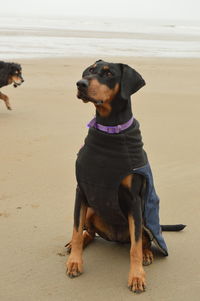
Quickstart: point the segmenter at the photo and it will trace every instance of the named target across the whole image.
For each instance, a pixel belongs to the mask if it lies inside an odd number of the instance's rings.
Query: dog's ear
[[[136,92],[145,85],[145,82],[141,75],[135,70],[129,66],[125,64],[120,64],[121,72],[121,96],[123,99],[127,99],[133,94]]]
[[[21,71],[21,69],[22,69],[20,64],[15,63],[11,63],[10,66],[10,71],[13,72],[17,71]]]

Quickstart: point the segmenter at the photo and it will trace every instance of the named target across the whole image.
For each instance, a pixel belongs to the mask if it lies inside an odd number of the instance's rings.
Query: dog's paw
[[[128,287],[130,290],[131,291],[138,294],[144,292],[146,288],[145,275],[145,273],[143,269],[140,269],[140,271],[130,271],[128,281]]]
[[[152,251],[148,249],[144,249],[143,252],[143,264],[144,266],[148,266],[148,265],[152,264],[153,260],[153,255]]]
[[[82,274],[83,270],[83,261],[81,257],[80,256],[76,256],[71,254],[68,259],[66,265],[67,268],[66,273],[70,278],[74,278],[80,276]]]

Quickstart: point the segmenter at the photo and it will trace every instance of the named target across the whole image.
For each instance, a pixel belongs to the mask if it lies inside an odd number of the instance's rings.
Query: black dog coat
[[[161,233],[161,228],[159,222],[159,199],[156,194],[153,182],[153,178],[146,154],[143,148],[143,144],[138,122],[135,118],[131,127],[119,134],[111,134],[105,133],[94,128],[90,128],[83,147],[79,151],[76,163],[76,176],[79,188],[81,189],[90,207],[92,207],[98,215],[102,217],[107,224],[114,225],[127,225],[128,222],[119,205],[118,192],[121,181],[128,175],[132,173],[138,173],[145,177],[147,182],[145,194],[144,211],[143,216],[145,229],[151,238],[156,244],[164,255],[168,255],[167,247]]]

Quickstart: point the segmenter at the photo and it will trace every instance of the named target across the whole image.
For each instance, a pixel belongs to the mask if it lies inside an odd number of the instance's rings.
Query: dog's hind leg
[[[82,192],[79,187],[77,187],[76,194],[75,206],[74,211],[74,223],[72,239],[71,244],[71,252],[68,259],[66,264],[67,268],[67,275],[71,278],[73,278],[79,276],[83,271],[83,261],[82,257],[83,249],[83,228],[85,224],[86,217],[87,207],[84,196]]]
[[[6,106],[8,110],[12,110],[11,105],[10,105],[8,96],[4,94],[1,92],[0,93],[0,99],[2,99],[5,103]]]

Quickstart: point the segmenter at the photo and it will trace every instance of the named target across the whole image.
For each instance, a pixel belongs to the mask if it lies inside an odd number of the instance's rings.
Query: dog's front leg
[[[85,223],[87,208],[86,204],[85,204],[83,195],[79,187],[77,187],[75,204],[74,213],[74,223],[72,239],[71,244],[71,252],[68,259],[66,264],[67,268],[67,275],[71,278],[73,278],[79,276],[83,271],[83,261],[82,257],[83,249],[83,228]]]
[[[12,110],[11,105],[10,105],[8,96],[4,94],[1,92],[0,93],[0,99],[2,99],[5,103],[6,106],[8,110]]]
[[[142,248],[142,212],[140,192],[143,184],[143,178],[138,175],[130,175],[122,180],[121,184],[122,184],[120,192],[120,197],[123,201],[126,200],[126,207],[128,210],[128,220],[130,239],[131,244],[130,253],[130,269],[128,279],[128,286],[130,290],[136,293],[140,293],[145,291],[145,274],[142,263],[143,259]]]
[[[144,291],[145,291],[145,274],[142,263],[143,259],[142,250],[142,223],[139,219],[141,218],[137,216],[137,220],[133,215],[129,215],[128,218],[130,237],[131,242],[130,255],[130,270],[128,278],[128,286],[130,290],[136,293],[140,293]]]

